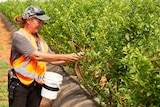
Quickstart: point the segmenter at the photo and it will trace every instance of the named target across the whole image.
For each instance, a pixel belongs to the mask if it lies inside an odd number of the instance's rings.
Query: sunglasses
[[[42,10],[38,12],[33,13],[35,14],[29,15],[31,16],[38,15],[36,16],[43,15],[46,13]]]
[[[35,13],[35,15],[44,15],[46,13],[42,10],[40,11]]]

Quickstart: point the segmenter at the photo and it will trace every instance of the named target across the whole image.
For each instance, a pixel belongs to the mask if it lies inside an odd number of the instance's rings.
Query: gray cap
[[[23,19],[26,19],[30,17],[34,17],[44,21],[46,21],[50,19],[51,18],[44,14],[46,13],[41,9],[38,7],[34,6],[30,5],[32,6],[27,7],[23,13],[22,16]]]

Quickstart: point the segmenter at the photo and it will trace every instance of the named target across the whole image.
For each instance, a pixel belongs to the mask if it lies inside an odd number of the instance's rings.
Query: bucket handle
[[[59,88],[50,87],[44,84],[41,86],[45,88],[48,90],[55,91],[59,91]]]

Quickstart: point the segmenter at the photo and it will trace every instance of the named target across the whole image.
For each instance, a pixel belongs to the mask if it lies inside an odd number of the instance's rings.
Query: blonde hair
[[[14,20],[18,23],[20,28],[24,28],[24,25],[26,21],[26,19],[23,19],[22,16],[15,16]]]

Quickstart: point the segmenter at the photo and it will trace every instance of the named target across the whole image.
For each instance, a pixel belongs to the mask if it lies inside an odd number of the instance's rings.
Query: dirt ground
[[[2,21],[1,16],[0,19],[0,61],[4,61],[8,63],[9,64],[10,51],[11,45],[11,37],[10,39],[11,35],[11,32],[7,31],[3,22]],[[0,78],[2,81],[0,83],[1,85],[4,84],[2,85],[7,86],[7,72],[2,73],[1,71],[1,75],[2,74]],[[8,98],[6,94],[7,93],[0,93],[1,96],[5,96],[6,98],[6,100],[0,100],[1,105],[3,103],[7,104],[8,102],[7,98],[8,100]]]
[[[11,41],[10,36],[11,38],[11,33],[5,29],[4,22],[3,24],[1,17],[0,19],[0,60],[3,60],[9,63],[10,49],[11,45]]]

